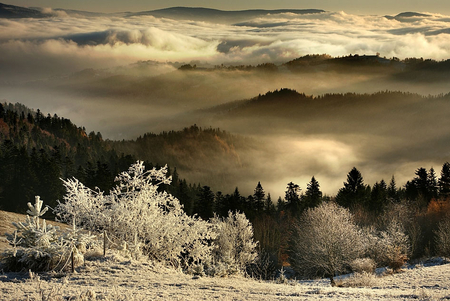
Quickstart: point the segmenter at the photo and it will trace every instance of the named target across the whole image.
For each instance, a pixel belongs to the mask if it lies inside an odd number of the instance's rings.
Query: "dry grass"
[[[0,274],[0,301],[21,300],[55,301],[66,300],[104,300],[108,301],[123,300],[226,300],[357,300],[418,300],[429,301],[450,299],[450,264],[429,267],[423,266],[406,270],[401,273],[377,277],[373,275],[355,275],[341,281],[348,283],[342,287],[331,287],[328,279],[305,281],[290,280],[282,284],[266,281],[259,281],[239,276],[221,278],[195,277],[167,268],[155,262],[130,260],[108,251],[107,257],[93,256],[81,267],[77,268],[75,274],[47,273],[30,276],[29,272]],[[0,212],[2,218],[0,222],[1,229],[9,230],[5,223],[17,220],[20,215],[6,213],[6,218],[4,212]]]

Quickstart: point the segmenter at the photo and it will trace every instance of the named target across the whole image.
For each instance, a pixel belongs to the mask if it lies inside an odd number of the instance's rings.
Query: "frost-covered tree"
[[[366,249],[366,255],[374,260],[378,266],[388,266],[397,272],[404,264],[407,261],[410,250],[410,245],[408,236],[407,236],[401,223],[394,219],[389,222],[389,223],[384,231],[377,231],[373,229],[365,229],[364,238]]]
[[[184,212],[181,204],[176,198],[164,191],[159,191],[158,187],[163,184],[170,184],[171,179],[166,177],[167,173],[167,167],[159,169],[154,168],[146,171],[142,161],[138,161],[125,172],[116,177],[117,186],[106,196],[103,192],[91,190],[75,179],[63,181],[67,191],[63,201],[55,208],[55,212],[60,219],[70,223],[74,220],[78,226],[91,230],[104,230],[116,245],[124,247],[136,256],[142,253],[153,259],[166,263],[175,267],[189,268],[190,265],[204,264],[210,260],[212,246],[209,242],[215,238],[210,224],[196,217],[190,217]]]
[[[291,242],[289,261],[295,270],[307,277],[312,277],[320,275],[326,275],[330,278],[332,286],[334,283],[334,276],[347,270],[350,263],[361,255],[364,249],[360,230],[354,222],[351,214],[348,209],[339,206],[334,203],[323,203],[317,207],[308,209],[302,216],[295,228],[294,235],[295,240]]]
[[[450,256],[450,215],[448,215],[439,223],[438,228],[435,232],[436,246],[437,246],[438,254],[442,256]]]
[[[232,213],[230,210],[228,216],[223,218],[215,217],[211,219],[211,221],[217,234],[217,236],[214,242],[212,274],[222,274],[243,273],[247,265],[253,263],[257,256],[256,247],[257,247],[257,243],[253,241],[253,227],[243,213]]]
[[[14,270],[29,269],[33,271],[41,271],[55,269],[62,269],[66,267],[72,251],[76,259],[82,258],[81,252],[77,252],[78,243],[84,242],[92,237],[77,232],[75,227],[72,231],[63,231],[59,228],[46,223],[45,219],[39,219],[48,209],[48,207],[43,208],[43,202],[39,196],[35,196],[35,205],[28,203],[29,208],[25,222],[12,223],[18,229],[11,234],[6,234],[7,238],[13,249],[6,251],[3,255],[3,260],[7,269]],[[82,260],[77,261],[82,263]]]

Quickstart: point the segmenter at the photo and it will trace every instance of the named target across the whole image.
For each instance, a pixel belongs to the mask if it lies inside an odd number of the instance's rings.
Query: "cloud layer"
[[[309,54],[325,53],[335,56],[354,54],[380,54],[387,57],[421,57],[439,60],[450,58],[450,17],[433,14],[419,16],[388,18],[381,16],[362,16],[336,12],[306,15],[284,14],[268,15],[236,24],[229,24],[193,21],[178,21],[148,16],[129,17],[117,16],[76,16],[48,10],[56,16],[46,19],[0,19],[0,100],[23,103],[30,107],[63,116],[88,129],[102,132],[104,137],[113,139],[134,138],[146,132],[177,130],[195,123],[203,127],[216,126],[231,132],[258,137],[266,147],[259,153],[252,152],[241,154],[242,160],[248,163],[248,170],[238,170],[229,178],[234,181],[228,192],[236,185],[250,194],[256,183],[261,180],[265,188],[277,196],[283,193],[286,183],[293,181],[304,187],[312,175],[316,176],[327,193],[335,193],[345,179],[345,174],[354,166],[359,166],[370,184],[383,178],[388,181],[394,173],[401,183],[412,177],[415,168],[422,166],[438,168],[446,159],[447,136],[434,135],[429,148],[417,146],[414,139],[386,130],[383,134],[326,132],[334,113],[324,116],[319,115],[307,125],[302,118],[296,128],[284,120],[258,120],[257,127],[245,119],[239,122],[220,123],[215,119],[202,119],[198,110],[263,94],[270,90],[289,88],[310,94],[353,92],[366,93],[388,90],[401,90],[427,94],[448,93],[448,82],[416,83],[396,81],[378,74],[366,73],[346,75],[322,72],[303,74],[284,71],[274,74],[237,71],[223,71],[173,72],[183,63],[194,63],[200,66],[252,64],[271,62],[278,64]],[[430,137],[431,129],[421,126],[413,132],[423,137]],[[392,127],[395,122],[371,126],[376,130]],[[278,132],[266,125],[270,122],[282,124]],[[446,112],[438,109],[425,116],[434,120],[437,112]],[[348,124],[343,120],[335,130],[345,129]],[[380,105],[373,110],[384,110],[389,114],[390,110]],[[308,131],[308,127],[321,131]],[[448,133],[448,129],[443,127],[443,133]],[[364,128],[356,123],[355,128]],[[311,114],[301,117],[307,119]]]
[[[208,64],[239,63],[284,62],[306,54],[317,53],[326,53],[336,57],[352,53],[367,54],[381,53],[385,57],[424,57],[440,60],[450,58],[450,17],[432,14],[416,17],[387,18],[382,16],[364,16],[352,15],[341,12],[328,12],[319,14],[301,15],[287,13],[266,16],[231,25],[189,21],[177,21],[149,16],[130,17],[110,16],[92,17],[68,16],[63,12],[55,12],[55,17],[46,19],[0,19],[0,51],[2,55],[0,63],[2,77],[18,77],[26,75],[30,78],[67,73],[89,67],[104,68],[132,63],[139,60],[172,61],[186,61],[198,60]]]

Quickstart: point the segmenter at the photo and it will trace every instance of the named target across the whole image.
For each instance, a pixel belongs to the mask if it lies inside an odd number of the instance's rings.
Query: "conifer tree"
[[[393,201],[398,202],[398,193],[396,185],[396,183],[394,175],[393,175],[389,184],[389,185],[387,189],[387,195],[389,199]]]
[[[253,197],[255,204],[255,208],[253,208],[257,211],[262,211],[264,207],[264,204],[265,192],[260,182],[259,181],[254,191]]]
[[[270,193],[269,192],[265,201],[265,210],[269,215],[273,214],[276,210],[274,203],[272,201]]]
[[[388,200],[388,192],[386,184],[384,180],[379,181],[381,182],[376,182],[373,187],[371,192],[370,201],[367,206],[369,210],[380,213],[384,208],[387,204]]]
[[[312,208],[317,206],[321,203],[322,199],[322,193],[320,190],[320,186],[318,182],[315,178],[314,175],[311,180],[307,185],[307,189],[305,193],[305,195],[303,199],[305,208]]]
[[[340,189],[336,197],[336,202],[340,205],[347,208],[354,206],[358,204],[363,206],[367,201],[369,196],[367,187],[364,185],[364,181],[362,176],[359,170],[355,167],[347,174],[347,182],[344,182],[344,187]]]
[[[215,196],[213,192],[211,190],[209,186],[203,186],[200,190],[198,194],[196,202],[194,211],[204,220],[207,220],[211,218],[214,214],[213,209],[214,211],[214,202]]]
[[[441,172],[441,175],[439,179],[439,196],[442,198],[448,198],[450,195],[450,163],[448,162],[447,162],[443,164]]]
[[[303,209],[301,202],[301,199],[299,194],[301,190],[299,186],[293,182],[289,182],[287,185],[287,189],[285,193],[286,206],[285,206],[288,211],[294,216],[299,216],[301,213]]]
[[[436,199],[438,195],[438,184],[435,171],[434,172],[434,168],[430,168],[429,172],[428,173],[428,190],[429,198],[431,199],[435,198]]]

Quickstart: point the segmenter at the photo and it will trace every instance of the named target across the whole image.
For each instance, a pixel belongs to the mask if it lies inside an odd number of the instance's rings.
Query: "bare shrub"
[[[376,268],[376,264],[374,260],[371,258],[357,258],[351,262],[350,266],[352,270],[353,271],[357,273],[364,273],[362,272],[369,273],[374,273]]]
[[[439,255],[443,256],[450,257],[450,215],[448,215],[443,219],[439,222],[437,230],[435,232],[435,238],[437,251]]]
[[[374,260],[377,266],[388,266],[395,271],[397,271],[405,264],[408,259],[409,247],[409,242],[408,237],[404,232],[402,227],[398,222],[394,220],[387,227],[386,231],[377,231],[372,228],[365,229],[365,233],[366,255]]]
[[[247,274],[253,278],[266,280],[270,280],[274,279],[276,274],[279,269],[277,259],[277,255],[263,250],[259,252],[257,257],[253,263],[247,267]]]
[[[302,275],[306,277],[311,277],[318,276],[318,273],[329,276],[333,286],[334,284],[334,276],[339,273],[346,272],[350,264],[363,253],[364,247],[360,230],[353,221],[352,216],[348,209],[339,206],[334,203],[324,203],[315,208],[309,209],[303,214],[300,221],[295,228],[295,236],[296,238],[291,247],[289,261],[294,269]]]
[[[379,280],[376,275],[372,273],[362,272],[360,273],[358,272],[345,279],[341,280],[337,282],[337,286],[342,287],[372,287],[378,285],[379,281]]]

